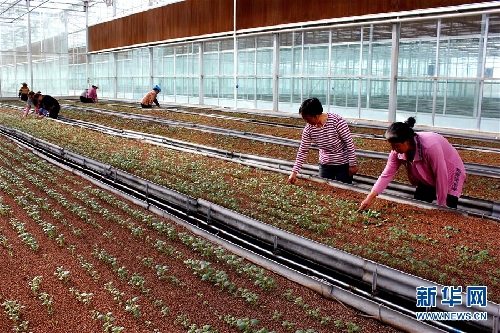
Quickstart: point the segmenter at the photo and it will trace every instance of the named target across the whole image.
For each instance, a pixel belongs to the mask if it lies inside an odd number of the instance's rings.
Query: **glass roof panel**
[[[64,34],[69,34],[70,47],[85,46],[85,30],[87,23],[90,26],[117,18],[184,0],[91,0],[87,1],[81,0],[0,0],[0,51],[25,51],[29,42],[33,43]],[[27,33],[31,30],[31,34]]]

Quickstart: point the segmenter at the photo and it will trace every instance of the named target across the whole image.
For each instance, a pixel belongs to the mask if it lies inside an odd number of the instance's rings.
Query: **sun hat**
[[[91,86],[97,89],[100,88],[96,85],[93,85]]]
[[[158,90],[158,92],[161,92],[161,90],[160,86],[156,85],[153,87],[153,90]]]

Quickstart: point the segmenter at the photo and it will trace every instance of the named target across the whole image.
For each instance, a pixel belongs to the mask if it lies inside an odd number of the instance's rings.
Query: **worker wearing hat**
[[[28,94],[30,91],[30,89],[25,81],[24,83],[23,81],[22,86],[19,90],[18,95],[18,97],[23,101],[27,101],[28,99]]]
[[[98,101],[97,91],[98,87],[97,85],[92,85],[90,89],[88,91],[87,97],[91,99],[93,103],[97,103]]]
[[[152,108],[152,107],[153,102],[157,107],[161,107],[157,99],[157,95],[161,92],[161,90],[160,86],[156,85],[155,85],[151,91],[146,94],[143,98],[141,102],[141,107],[144,108]]]

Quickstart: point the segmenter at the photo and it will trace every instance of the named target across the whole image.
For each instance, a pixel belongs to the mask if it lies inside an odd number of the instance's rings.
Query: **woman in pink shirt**
[[[97,91],[98,87],[97,85],[92,85],[90,89],[89,88],[87,96],[93,103],[97,103],[98,101]]]
[[[323,113],[323,108],[321,102],[316,98],[311,98],[304,101],[301,105],[299,112],[306,123],[302,136],[295,163],[287,182],[293,184],[296,182],[296,176],[306,159],[310,146],[314,142],[319,149],[319,176],[323,178],[335,180],[351,184],[354,174],[358,171],[356,160],[355,149],[352,137],[348,126],[345,120],[340,116],[334,113]]]
[[[430,202],[436,200],[438,205],[456,208],[466,176],[463,163],[456,149],[440,134],[429,132],[415,133],[413,129],[416,120],[411,116],[407,121],[393,123],[385,133],[385,137],[392,149],[385,168],[370,192],[360,205],[361,210],[366,209],[371,205],[375,197],[383,191],[391,181],[401,165],[406,167],[409,180],[411,184],[416,186],[414,199]]]

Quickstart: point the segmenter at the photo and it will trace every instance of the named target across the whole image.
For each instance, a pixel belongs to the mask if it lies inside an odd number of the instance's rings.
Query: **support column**
[[[438,19],[437,26],[436,50],[435,64],[433,78],[434,76],[433,89],[433,93],[432,116],[432,126],[436,125],[435,124],[435,117],[437,104],[438,84],[439,65],[440,47],[440,41],[441,23],[441,19]]]
[[[112,56],[113,62],[113,98],[118,98],[118,90],[117,92],[118,86],[117,82],[118,66],[118,54],[117,52],[113,52],[113,58]]]
[[[198,58],[199,64],[199,93],[198,91],[199,97],[199,104],[202,105],[204,104],[204,42],[200,41],[198,45],[199,45],[199,60]]]
[[[152,89],[152,88],[155,84],[153,81],[153,72],[154,74],[153,67],[153,47],[149,47],[148,49],[149,57],[149,88],[147,89]]]
[[[366,88],[367,92],[367,96],[366,105],[367,109],[371,109],[371,77],[372,73],[373,51],[373,24],[370,24],[369,37],[368,55],[367,68],[367,86]]]
[[[329,29],[328,46],[328,69],[327,71],[328,75],[327,88],[326,101],[327,108],[326,106],[326,111],[329,112],[331,107],[330,102],[332,87],[331,88],[332,74],[332,69],[331,71],[332,65],[332,44],[333,38],[332,33],[332,29]],[[293,67],[293,62],[292,65]]]
[[[256,35],[254,38],[253,36],[254,42],[253,63],[253,76],[252,74],[253,82],[253,97],[252,95],[253,101],[253,108],[256,109],[258,108],[258,104],[257,100],[258,96],[258,86],[259,88],[258,79],[258,74],[257,76],[258,70],[258,38]],[[245,98],[248,99],[248,95],[246,95]]]
[[[279,33],[275,33],[273,36],[273,92],[273,111],[278,111],[279,105],[279,47],[280,49]]]
[[[304,53],[304,48],[305,38],[304,31],[301,31],[301,59],[300,78],[300,104],[304,99]]]
[[[396,118],[397,102],[397,84],[398,64],[399,50],[400,28],[400,23],[394,23],[392,27],[392,38],[391,61],[390,86],[389,99],[388,122],[394,122]]]
[[[88,21],[89,23],[88,10],[88,1],[84,1],[84,6],[86,23],[85,23],[86,43],[85,47],[86,57],[86,72],[87,84],[87,88],[90,88],[90,67],[89,69],[90,63],[90,58],[88,45],[89,43],[89,26]]]
[[[364,29],[362,25],[360,28],[360,40],[359,61],[359,69],[358,76],[359,74],[358,83],[358,118],[361,118],[362,93],[362,89],[363,65],[363,55],[364,35]]]
[[[31,2],[27,1],[26,2],[27,14],[27,18],[28,48],[27,53],[28,51],[28,61],[29,81],[29,88],[30,86],[33,90],[33,81],[34,79],[33,74],[32,55],[31,34],[30,10],[30,7],[29,9],[30,3]]]
[[[233,17],[233,61],[234,81],[233,85],[234,93],[234,109],[237,109],[238,91],[238,55],[237,38],[236,34],[237,30],[237,0],[234,0]]]
[[[480,79],[479,84],[479,88],[476,94],[477,102],[474,106],[474,114],[477,114],[477,130],[480,130],[481,120],[482,102],[484,90],[485,68],[486,64],[487,44],[488,40],[489,24],[489,14],[483,14],[482,25],[482,45],[480,45],[478,57],[478,72],[479,70],[478,76]]]

